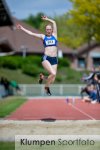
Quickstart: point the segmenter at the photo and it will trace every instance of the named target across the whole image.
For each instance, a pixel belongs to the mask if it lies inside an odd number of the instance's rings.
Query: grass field
[[[0,68],[0,77],[4,77],[8,79],[9,80],[16,80],[17,82],[21,84],[21,83],[30,84],[34,83],[35,82],[33,77],[26,75],[21,72],[21,70],[12,70],[5,68],[7,69]],[[38,81],[38,80],[37,79],[37,81]]]
[[[6,77],[7,79],[11,81],[12,80],[16,80],[18,83],[23,84],[36,84],[38,83],[39,75],[38,73],[37,76],[33,77],[35,76],[30,76],[23,73],[22,72],[20,69],[16,70],[13,70],[5,68],[0,68],[0,78],[2,77]],[[72,69],[65,67],[61,67],[63,68],[58,68],[57,76],[55,82],[55,83],[59,83],[63,84],[67,83],[70,84],[68,83],[72,84],[70,83],[74,84],[78,84],[82,83],[80,79],[82,78],[83,72],[76,71]]]
[[[0,150],[15,150],[15,143],[13,142],[0,142]]]
[[[0,100],[0,116],[1,118],[6,116],[10,114],[12,112],[16,110],[16,108],[17,108],[22,104],[24,103],[26,99],[21,97],[10,97]]]
[[[53,146],[54,145],[50,146],[49,145],[40,147],[41,146],[31,146],[33,147],[28,146],[18,147],[20,148],[16,147],[16,149],[15,148],[15,143],[13,142],[0,142],[0,150],[65,150],[69,149],[67,150],[95,150],[93,149],[98,150],[100,149],[100,142],[96,142],[95,145],[80,145],[82,146],[74,145],[75,146],[69,145],[62,145],[64,146],[59,145]]]

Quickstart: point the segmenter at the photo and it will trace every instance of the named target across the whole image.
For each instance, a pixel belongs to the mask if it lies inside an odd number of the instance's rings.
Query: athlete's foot
[[[50,88],[49,87],[45,87],[46,94],[50,96],[51,96]]]
[[[43,84],[42,83],[44,79],[44,75],[41,73],[39,77],[39,84]]]

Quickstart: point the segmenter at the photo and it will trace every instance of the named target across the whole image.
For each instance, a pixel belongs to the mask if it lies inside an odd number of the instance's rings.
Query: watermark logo
[[[72,150],[73,147],[80,147],[80,150],[83,146],[86,147],[94,147],[95,149],[96,143],[100,143],[100,135],[16,135],[15,138],[15,150],[24,150],[29,149],[27,150],[35,149],[33,150],[38,149],[38,150],[41,149],[48,149],[49,146],[49,150],[52,149],[58,149],[63,150],[65,148],[71,150]]]

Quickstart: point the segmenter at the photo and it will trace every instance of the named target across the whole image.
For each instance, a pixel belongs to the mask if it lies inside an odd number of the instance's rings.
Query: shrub
[[[3,67],[3,62],[4,62],[2,58],[0,58],[0,67]]]
[[[22,59],[22,63],[25,64],[31,64],[36,66],[40,66],[41,64],[41,60],[40,56],[27,56],[26,58]]]
[[[70,61],[66,58],[59,58],[58,63],[59,63],[59,67],[69,67],[70,65]]]
[[[28,75],[36,77],[40,72],[39,68],[37,66],[30,64],[25,64],[27,65],[23,65],[22,70],[23,73]]]
[[[62,77],[58,76],[56,78],[57,83],[58,82],[62,82]]]
[[[34,65],[35,63],[35,66],[40,66],[41,62],[40,56],[28,56],[25,58],[20,57],[22,56],[8,56],[0,58],[0,67],[2,67],[10,69],[16,69],[21,68],[24,66],[22,65],[29,64],[33,64]]]
[[[2,65],[2,67],[12,69],[17,69],[18,67],[18,62],[17,62],[15,58],[15,60],[10,57],[7,57],[6,59],[5,57]]]

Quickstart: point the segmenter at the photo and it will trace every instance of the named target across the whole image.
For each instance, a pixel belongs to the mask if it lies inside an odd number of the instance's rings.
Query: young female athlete
[[[57,29],[56,22],[54,20],[47,18],[49,17],[43,16],[40,18],[45,21],[47,21],[51,23],[52,23],[52,25],[50,24],[46,25],[45,31],[47,32],[44,34],[40,34],[34,33],[26,29],[22,26],[19,24],[17,25],[17,29],[20,29],[29,34],[36,37],[41,39],[43,40],[44,50],[44,54],[42,58],[42,64],[44,68],[48,71],[49,75],[46,81],[45,88],[46,93],[49,95],[51,95],[50,88],[49,89],[50,84],[54,82],[56,76],[57,70],[58,59],[57,58]],[[44,75],[42,74],[40,74],[40,78],[39,82],[41,83],[44,78]]]

